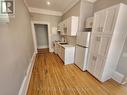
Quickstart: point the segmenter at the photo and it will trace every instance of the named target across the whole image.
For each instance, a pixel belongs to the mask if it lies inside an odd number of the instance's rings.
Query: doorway
[[[46,22],[34,21],[30,22],[32,23],[32,31],[34,43],[35,52],[38,53],[44,53],[51,52],[51,39],[50,34],[51,36],[50,31],[50,24]]]
[[[37,49],[38,53],[44,53],[49,52],[49,45],[48,41],[49,43],[48,38],[48,25],[44,24],[34,24],[35,31],[36,35],[37,45]]]

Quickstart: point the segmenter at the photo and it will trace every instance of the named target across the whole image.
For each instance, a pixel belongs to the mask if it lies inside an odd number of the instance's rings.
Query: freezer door
[[[89,43],[90,37],[91,32],[78,32],[77,35],[77,44],[81,45],[82,46],[89,47]]]
[[[75,60],[75,64],[83,71],[85,71],[86,70],[87,60],[88,48],[84,48],[79,46],[76,46]]]

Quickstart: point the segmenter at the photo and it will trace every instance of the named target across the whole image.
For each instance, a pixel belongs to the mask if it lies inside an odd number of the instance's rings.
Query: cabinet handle
[[[93,56],[93,60],[95,60],[96,62],[97,58],[96,56],[95,56]]]
[[[99,32],[103,32],[103,27],[97,27],[97,31]]]
[[[103,27],[100,27],[100,32],[103,32]]]
[[[101,37],[96,37],[96,41],[101,41]]]

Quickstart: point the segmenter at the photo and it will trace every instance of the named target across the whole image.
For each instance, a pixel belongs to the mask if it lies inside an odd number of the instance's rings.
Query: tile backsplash
[[[69,44],[77,45],[76,44],[76,36],[72,37],[73,36],[67,36],[66,39]]]

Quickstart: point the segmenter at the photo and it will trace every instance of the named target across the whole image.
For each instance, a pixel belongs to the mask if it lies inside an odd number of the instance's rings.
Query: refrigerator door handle
[[[88,48],[88,47],[77,44],[76,45],[83,48]]]

